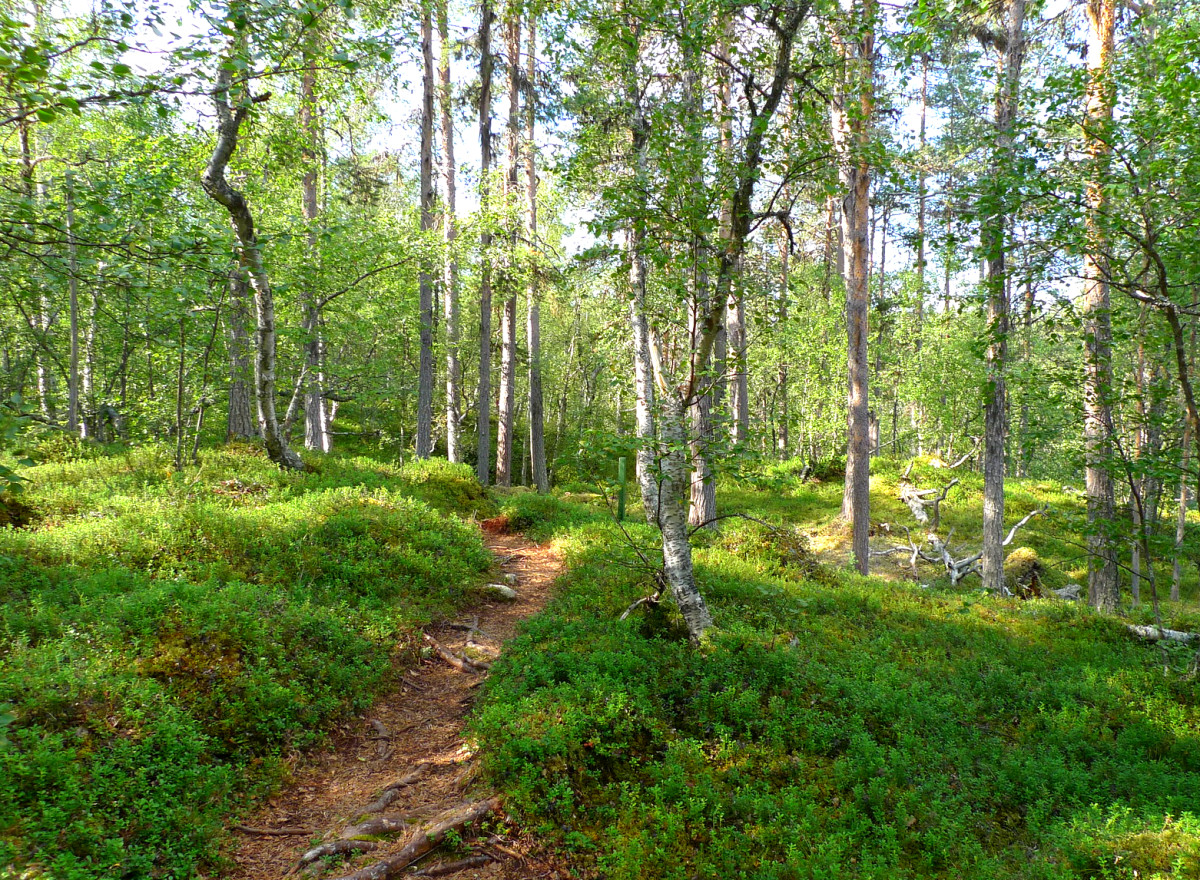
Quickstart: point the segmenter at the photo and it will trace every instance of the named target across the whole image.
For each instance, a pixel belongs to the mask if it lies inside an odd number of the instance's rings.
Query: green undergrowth
[[[62,456],[25,471],[31,527],[0,530],[0,875],[66,878],[190,877],[212,860],[229,813],[278,780],[287,754],[321,741],[332,720],[366,707],[399,663],[416,656],[415,628],[464,604],[492,561],[469,519],[496,511],[467,468],[432,462],[396,466],[354,457],[329,457],[307,474],[283,474],[252,448],[205,452],[202,465],[177,475],[155,450]]]
[[[1200,687],[1189,667],[1193,650],[1161,650],[1130,637],[1121,619],[1099,617],[1070,601],[985,598],[977,589],[870,579],[811,565],[797,541],[752,522],[726,519],[719,534],[697,539],[696,574],[718,624],[705,647],[691,648],[671,603],[619,622],[621,610],[653,589],[651,578],[621,533],[598,508],[541,500],[569,564],[555,602],[528,623],[494,668],[475,724],[490,775],[507,795],[506,807],[609,878],[1037,878],[1190,878],[1200,876]],[[725,505],[792,525],[822,518],[842,492],[829,481],[796,500],[773,484],[756,487],[743,480],[718,492]],[[628,533],[653,559],[653,532],[632,521]],[[1067,536],[1050,530],[1037,545],[1050,557]]]

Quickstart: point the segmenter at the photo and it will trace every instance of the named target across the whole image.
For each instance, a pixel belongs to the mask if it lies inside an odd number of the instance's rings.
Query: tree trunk
[[[1182,576],[1181,558],[1183,545],[1186,535],[1186,522],[1189,499],[1188,474],[1190,463],[1191,425],[1186,419],[1181,444],[1181,456],[1179,490],[1179,504],[1177,513],[1172,580],[1170,595],[1171,601],[1179,601]]]
[[[491,29],[494,16],[490,0],[482,0],[480,23],[480,71],[479,126],[481,157],[480,195],[481,213],[484,218],[480,234],[480,349],[477,406],[477,478],[482,485],[487,485],[490,477],[491,396],[490,391],[492,292],[491,285],[491,248],[492,236],[489,228],[491,152],[491,90],[494,59],[491,50]]]
[[[448,461],[455,463],[461,461],[459,432],[461,419],[460,400],[461,373],[459,359],[460,333],[460,309],[458,293],[458,264],[454,249],[457,236],[456,207],[456,171],[454,153],[454,132],[448,20],[448,0],[438,0],[437,14],[440,50],[440,101],[445,189],[443,209],[443,231],[445,246],[445,261],[443,273],[443,297],[446,340],[446,440]]]
[[[538,492],[543,494],[550,491],[545,449],[544,406],[541,359],[539,269],[536,256],[538,252],[537,199],[537,176],[535,146],[537,97],[536,84],[536,19],[531,11],[528,28],[526,119],[527,229],[530,253],[528,286],[527,329],[529,402],[528,408],[530,452],[528,458],[531,465],[534,484]]]
[[[320,307],[317,292],[307,285],[302,295],[302,324],[305,379],[304,395],[305,445],[306,449],[329,453],[331,449],[331,435],[324,398]],[[315,87],[315,38],[311,38],[305,52],[307,66],[302,77],[299,122],[303,147],[302,154],[305,170],[302,180],[302,210],[307,230],[308,258],[315,263],[319,261],[319,240],[316,227],[319,213],[317,183],[317,164],[319,160],[320,133],[318,129]]]
[[[435,73],[432,48],[433,38],[433,0],[421,0],[421,38],[423,61],[423,81],[421,123],[420,168],[419,174],[421,231],[427,235],[434,228],[433,145],[434,81]],[[422,257],[419,278],[419,301],[420,345],[418,379],[418,399],[415,453],[418,458],[428,458],[432,453],[432,404],[434,385],[433,346],[433,272],[430,258]]]
[[[249,320],[248,287],[244,274],[239,267],[230,271],[228,285],[229,307],[227,311],[229,366],[229,401],[227,423],[226,441],[249,439],[257,436],[251,406],[251,378],[250,343],[248,329]]]
[[[513,216],[518,197],[521,123],[519,102],[520,76],[521,20],[514,10],[507,24],[507,52],[509,61],[508,162],[505,193],[509,227],[509,251],[504,280],[505,297],[501,318],[501,367],[498,415],[496,481],[498,486],[510,486],[511,480],[515,411],[517,309],[517,258],[519,221]]]
[[[786,354],[782,353],[777,368],[780,418],[776,449],[780,457],[786,457],[790,448],[789,435],[789,413],[788,360]],[[779,315],[780,325],[786,334],[788,330],[790,246],[786,228],[780,227],[780,310]]]
[[[105,438],[97,420],[97,409],[95,385],[96,368],[96,348],[101,287],[106,266],[102,262],[97,265],[97,279],[91,290],[90,302],[84,340],[84,353],[82,379],[82,416],[80,422],[81,437],[85,439],[95,439],[103,442]]]
[[[870,420],[868,390],[868,332],[869,292],[867,288],[870,166],[865,156],[874,110],[873,70],[875,0],[861,0],[858,30],[854,37],[835,31],[834,40],[845,69],[830,106],[833,138],[843,192],[841,219],[842,238],[850,249],[845,266],[846,310],[848,345],[848,447],[842,515],[852,522],[854,560],[859,573],[869,573],[869,488]]]
[[[202,186],[209,196],[228,211],[237,238],[240,263],[247,276],[255,297],[256,325],[255,390],[259,426],[269,458],[278,465],[291,469],[304,469],[303,461],[288,446],[278,424],[275,402],[276,334],[273,295],[263,263],[251,212],[245,197],[228,183],[224,174],[230,158],[236,148],[239,130],[248,109],[243,102],[235,112],[230,105],[231,73],[223,67],[218,72],[214,97],[219,123],[216,143],[211,157],[201,179]]]
[[[988,307],[987,386],[985,392],[984,484],[982,574],[984,588],[1000,596],[1004,590],[1003,551],[1004,529],[1005,423],[1007,339],[1009,330],[1009,308],[1006,266],[1006,232],[1009,220],[1013,143],[1012,129],[1015,121],[1019,80],[1025,47],[1023,32],[1025,0],[1009,0],[1004,9],[1005,40],[998,59],[995,104],[996,147],[993,163],[993,207],[981,233],[983,249],[986,256],[986,284]]]
[[[685,502],[691,477],[687,459],[688,428],[685,419],[686,402],[668,391],[664,396],[661,418],[662,447],[659,456],[662,466],[662,478],[659,508],[659,525],[662,537],[665,576],[694,641],[699,641],[714,622],[695,583]]]
[[[1086,192],[1087,203],[1086,226],[1088,246],[1084,261],[1084,284],[1083,307],[1085,346],[1084,429],[1086,464],[1085,478],[1088,512],[1088,588],[1089,604],[1098,609],[1112,611],[1119,602],[1119,586],[1116,556],[1108,530],[1114,515],[1114,487],[1108,467],[1112,456],[1111,440],[1112,348],[1111,312],[1107,257],[1108,247],[1103,225],[1105,202],[1104,181],[1108,172],[1109,159],[1108,130],[1111,126],[1115,93],[1108,72],[1114,45],[1115,0],[1088,0],[1087,11],[1089,22],[1088,81],[1084,131],[1091,166]]]

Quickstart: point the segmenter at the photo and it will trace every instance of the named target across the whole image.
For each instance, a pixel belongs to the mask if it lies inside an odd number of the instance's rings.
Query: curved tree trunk
[[[232,74],[223,68],[218,73],[214,97],[219,123],[216,143],[211,157],[201,179],[202,186],[209,196],[228,211],[237,238],[239,259],[254,293],[256,317],[255,395],[260,429],[268,456],[278,465],[291,469],[304,469],[303,461],[288,445],[280,430],[275,405],[276,381],[276,334],[273,296],[257,239],[252,215],[245,197],[227,182],[225,172],[230,158],[236,148],[240,127],[247,111],[244,105],[233,111],[228,100]]]

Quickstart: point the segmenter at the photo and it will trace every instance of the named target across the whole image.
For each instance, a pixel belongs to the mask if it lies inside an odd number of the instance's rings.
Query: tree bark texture
[[[1013,151],[1013,129],[1016,116],[1019,81],[1025,48],[1023,31],[1026,0],[1008,0],[1003,9],[1004,38],[997,62],[997,82],[995,96],[995,149],[993,161],[993,189],[989,197],[991,203],[981,234],[985,258],[988,323],[988,343],[986,355],[987,381],[984,397],[985,434],[983,456],[984,491],[982,576],[984,588],[1002,595],[1004,584],[1003,568],[1005,451],[1006,443],[1006,368],[1009,327],[1009,300],[1006,258]]]
[[[868,227],[871,168],[865,156],[874,110],[874,0],[862,0],[856,34],[834,31],[834,39],[844,70],[831,103],[831,124],[843,193],[841,208],[841,236],[848,250],[845,266],[846,312],[848,348],[848,437],[846,474],[842,513],[852,523],[852,544],[855,566],[862,575],[869,572],[869,479],[870,439],[868,329],[869,294],[868,285],[869,260]]]
[[[1085,352],[1084,433],[1086,463],[1085,479],[1088,514],[1088,601],[1094,608],[1112,611],[1119,602],[1119,584],[1115,549],[1108,531],[1114,515],[1114,485],[1109,467],[1112,454],[1111,436],[1112,350],[1111,308],[1107,258],[1108,246],[1102,220],[1105,207],[1104,181],[1108,171],[1110,151],[1107,134],[1113,119],[1114,92],[1108,74],[1114,46],[1115,22],[1115,0],[1087,0],[1087,16],[1089,21],[1088,76],[1084,131],[1090,163],[1086,192],[1087,200],[1083,306]]]
[[[226,441],[249,439],[257,436],[251,401],[253,380],[250,353],[249,323],[250,319],[248,283],[240,266],[230,270],[228,284],[228,307],[226,311],[229,363],[229,388]]]

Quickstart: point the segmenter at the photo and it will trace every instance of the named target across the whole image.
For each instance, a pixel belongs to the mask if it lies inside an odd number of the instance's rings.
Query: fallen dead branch
[[[432,636],[425,634],[424,639],[443,660],[460,671],[480,672],[490,669],[491,664],[485,661],[475,660],[464,655],[456,654],[436,641]]]
[[[319,831],[313,829],[296,827],[262,828],[237,824],[232,826],[234,830],[247,834],[265,836],[307,836],[319,833]]]
[[[940,526],[940,503],[945,500],[949,491],[960,482],[956,477],[940,489],[919,490],[914,486],[906,482],[900,491],[899,498],[910,510],[914,517],[921,526],[929,526],[935,532]],[[933,511],[932,521],[927,509],[931,507]]]
[[[368,814],[381,813],[400,796],[400,790],[418,780],[428,772],[432,766],[428,763],[422,763],[401,779],[388,785],[383,791],[378,799],[366,807],[363,812]]]
[[[661,589],[650,596],[641,597],[626,608],[624,612],[620,615],[619,620],[626,620],[634,610],[643,605],[658,605],[661,599]]]
[[[315,847],[304,853],[300,858],[300,864],[309,864],[327,856],[352,853],[373,851],[380,845],[374,841],[346,839],[338,839]]]
[[[1194,641],[1200,641],[1200,633],[1195,633],[1172,630],[1150,625],[1141,625],[1127,624],[1127,629],[1135,635],[1143,639],[1154,641],[1163,640],[1176,641],[1186,643]]]
[[[434,849],[450,831],[456,831],[472,824],[498,807],[499,799],[494,797],[461,806],[445,812],[426,830],[419,830],[407,844],[396,854],[373,865],[337,879],[339,880],[388,880],[397,876],[418,859]]]

